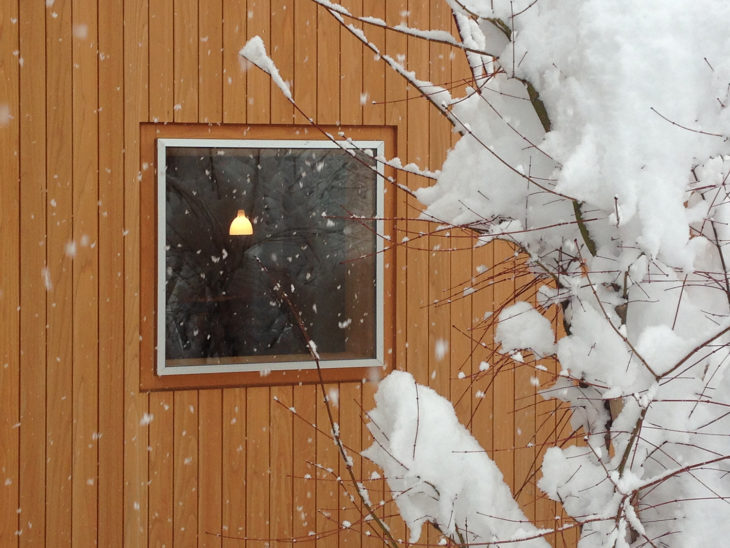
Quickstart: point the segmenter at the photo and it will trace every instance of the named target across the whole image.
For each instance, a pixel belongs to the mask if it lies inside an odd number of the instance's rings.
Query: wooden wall
[[[360,526],[358,508],[347,500],[335,479],[344,471],[331,441],[324,407],[316,385],[140,392],[140,290],[140,269],[140,123],[147,122],[282,124],[305,122],[260,70],[243,71],[237,52],[251,35],[261,35],[284,78],[292,82],[297,104],[320,124],[397,125],[397,147],[402,160],[437,169],[454,137],[438,114],[324,12],[307,0],[2,0],[0,7],[0,517],[0,545],[151,546],[263,546],[295,539],[308,545],[381,545]],[[558,437],[565,421],[552,404],[537,402],[531,366],[496,361],[482,332],[470,330],[472,323],[527,282],[515,274],[516,258],[507,246],[485,246],[473,251],[470,234],[428,235],[432,227],[418,220],[399,221],[391,241],[399,242],[391,268],[397,268],[395,364],[456,402],[459,414],[501,466],[528,514],[550,526],[557,511],[553,504],[536,497],[533,465],[541,443]],[[409,67],[439,83],[459,82],[466,72],[459,55],[450,63],[450,48],[371,28],[368,35],[391,55],[405,55]],[[349,9],[416,26],[451,29],[448,7],[437,0],[346,0]],[[334,410],[346,443],[356,450],[368,443],[360,412],[372,406],[373,383],[340,383],[326,386],[340,395]],[[397,218],[414,218],[419,210],[414,198],[397,195]],[[382,480],[367,481],[374,502],[387,498]],[[469,382],[483,359],[494,365],[473,384]],[[429,182],[403,173],[399,179],[413,189]],[[374,467],[356,458],[357,473],[368,479]],[[392,520],[394,535],[406,539],[402,524]],[[497,266],[475,279],[477,266]],[[464,289],[474,285],[484,288],[463,298]],[[390,502],[382,508],[384,515],[395,512]],[[434,350],[449,344],[445,356]],[[343,530],[343,519],[355,525]]]

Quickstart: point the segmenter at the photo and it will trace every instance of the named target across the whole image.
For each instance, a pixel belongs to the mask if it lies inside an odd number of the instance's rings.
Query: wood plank
[[[546,399],[538,394],[535,408],[536,430],[535,434],[536,454],[536,460],[538,467],[541,465],[547,448],[557,444],[556,419],[557,404],[555,399]],[[559,514],[556,503],[550,500],[542,491],[538,490],[536,504],[536,526],[544,528],[551,528],[557,525],[555,516]],[[559,366],[556,359],[548,359],[541,362],[548,370],[536,373],[536,375],[540,382],[539,390],[547,390],[554,384],[558,371]],[[556,332],[562,322],[559,312],[559,306],[555,305],[546,311],[546,315],[550,320]],[[552,546],[556,545],[557,535],[553,534],[545,537]],[[539,473],[535,479],[539,478],[543,475]]]
[[[316,468],[314,477],[316,478],[316,532],[318,537],[317,542],[317,547],[329,547],[338,545],[338,532],[340,522],[338,504],[338,495],[339,487],[335,479],[339,476],[339,456],[331,436],[332,426],[329,420],[323,395],[318,385],[316,403],[316,422],[318,429],[315,437],[316,449]],[[333,401],[337,396],[337,384],[325,384],[324,387],[328,397],[331,413],[335,422],[339,422],[339,407],[335,405]]]
[[[174,435],[173,472],[173,546],[193,546],[197,544],[198,524],[198,434],[198,392],[194,390],[174,392]]]
[[[397,246],[396,257],[396,283],[395,290],[396,298],[394,368],[405,369],[407,365],[409,343],[408,336],[409,315],[408,302],[408,270],[411,266],[407,263],[408,253],[408,224],[404,221],[409,215],[407,193],[398,189],[396,196],[396,213],[395,241]],[[385,122],[389,125],[397,126],[397,141],[393,157],[405,156],[408,151],[408,104],[402,100],[407,96],[408,89],[402,78],[391,70],[385,68]],[[384,480],[381,500],[389,502],[382,507],[383,516],[397,516],[386,521],[395,539],[405,539],[409,537],[395,505],[391,500],[391,495]],[[404,35],[393,32],[385,32],[385,53],[394,58],[404,58],[407,52],[407,41]],[[403,13],[407,12],[407,0],[393,0],[385,4],[385,17],[389,24],[394,25],[403,21]],[[405,185],[408,181],[404,172],[397,172],[398,183]]]
[[[340,27],[341,60],[340,103],[341,123],[349,125],[361,125],[363,121],[363,110],[361,98],[363,91],[363,45],[347,29]],[[350,382],[337,385],[338,392],[339,432],[343,443],[347,448],[356,476],[362,485],[363,479],[363,460],[360,454],[362,447],[362,424],[360,408],[362,401],[362,382]],[[358,486],[352,484],[349,474],[341,457],[337,455],[339,470],[338,476],[342,478],[342,485],[338,487],[338,522],[332,526],[339,528],[338,541],[341,546],[362,546],[364,529],[369,529],[364,520],[364,507],[358,495]],[[362,14],[362,0],[349,0],[341,4],[352,13],[358,15]]]
[[[351,34],[349,30],[340,25],[340,56],[341,60],[339,73],[340,77],[339,85],[340,111],[341,123],[358,125],[363,123],[363,46],[360,40]],[[344,0],[340,3],[353,15],[362,15],[362,0]],[[355,21],[348,21],[355,27],[361,29],[363,25]]]
[[[515,386],[515,363],[509,356],[499,355],[499,359],[495,356],[493,365],[494,421],[493,431],[494,447],[494,460],[502,472],[507,483],[514,489],[515,481],[515,454],[513,449],[515,445],[515,421],[514,408]],[[494,292],[493,311],[496,318],[502,308],[513,304],[515,292],[514,270],[516,267],[513,248],[505,242],[497,240],[494,244],[494,269],[497,280],[494,285]]]
[[[441,234],[433,233],[423,240],[430,248],[428,256],[428,350],[428,384],[442,396],[449,397],[451,390],[451,376],[450,349],[452,344],[451,337],[451,308],[446,301],[451,285],[450,254],[448,250],[451,245],[450,234]],[[434,230],[436,225],[430,224],[429,230]],[[435,134],[431,133],[432,140]]]
[[[339,38],[340,32],[339,23],[329,14],[325,8],[317,6],[317,15],[316,41],[317,49],[317,65],[316,84],[318,92],[317,99],[316,121],[320,124],[339,124],[340,116],[339,108],[340,102],[340,43]]]
[[[293,431],[293,445],[294,449],[293,466],[293,534],[298,544],[311,548],[314,544],[314,537],[316,529],[316,494],[315,469],[313,464],[316,460],[315,432],[312,425],[316,424],[316,403],[318,386],[295,386],[293,406],[296,413]]]
[[[99,483],[98,545],[109,547],[121,547],[123,543],[123,502],[124,408],[123,386],[124,354],[123,338],[118,335],[124,332],[124,295],[123,272],[124,268],[123,213],[117,205],[124,203],[123,187],[124,149],[123,133],[119,131],[119,124],[123,117],[123,42],[121,33],[115,31],[123,18],[123,0],[114,0],[99,4],[99,48],[101,53],[99,63],[99,199],[101,204],[99,219],[99,291],[101,298],[99,304],[99,401],[104,403],[99,408]]]
[[[429,385],[444,397],[449,397],[451,390],[450,338],[451,332],[451,313],[450,306],[437,304],[443,303],[449,292],[452,284],[450,268],[451,264],[449,249],[452,245],[450,237],[452,233],[434,232],[438,226],[433,224],[428,228],[431,233],[427,241],[429,252],[428,262],[429,344]],[[429,138],[428,167],[432,170],[440,169],[445,159],[450,143],[450,124],[439,111],[428,105],[428,132]],[[431,82],[444,82],[450,78],[450,67],[446,61],[448,57],[448,46],[426,42],[419,45],[428,47],[429,65],[427,70],[428,78]],[[435,3],[430,5],[427,28],[438,29],[448,28],[450,22],[449,15],[450,11],[446,3]]]
[[[86,546],[95,544],[97,536],[98,391],[98,199],[98,126],[97,19],[96,2],[88,0],[73,3],[72,17],[73,25],[73,179],[73,238],[76,248],[73,263],[73,458],[72,536],[74,544]]]
[[[369,48],[363,48],[363,60],[362,64],[363,72],[363,123],[381,125],[385,116],[385,106],[384,102],[385,96],[385,65]],[[379,0],[363,0],[363,15],[385,19],[385,3]],[[381,51],[385,51],[385,30],[367,25],[364,29],[366,35]]]
[[[515,432],[515,447],[514,451],[515,469],[515,482],[514,491],[517,495],[517,501],[528,519],[534,522],[535,518],[535,499],[537,492],[535,470],[540,464],[536,461],[535,444],[535,414],[537,393],[531,379],[535,378],[535,360],[530,354],[525,364],[516,364],[515,371],[515,394],[514,398]]]
[[[467,426],[480,444],[487,452],[489,457],[494,459],[493,424],[495,420],[494,409],[494,357],[490,349],[494,329],[488,328],[489,320],[484,318],[494,311],[494,286],[492,282],[494,258],[494,245],[490,244],[473,249],[472,256],[473,269],[471,273],[472,306],[471,327],[472,368],[474,380],[471,385],[472,411],[471,419]]]
[[[19,120],[20,124],[20,175],[22,183],[20,190],[20,372],[20,414],[18,423],[20,428],[19,469],[20,509],[18,530],[20,545],[43,544],[45,539],[45,475],[46,397],[45,390],[38,388],[46,385],[45,345],[46,341],[46,294],[42,274],[46,266],[45,211],[46,174],[45,63],[45,24],[45,4],[24,2],[19,4],[19,20],[20,44],[17,62],[21,63]]]
[[[452,229],[450,262],[451,272],[451,339],[449,348],[451,363],[450,375],[451,379],[450,400],[454,405],[457,416],[462,424],[467,425],[471,420],[473,399],[471,388],[474,372],[472,360],[472,297],[470,293],[472,273],[473,272],[472,255],[473,234],[466,230]]]
[[[148,546],[174,546],[174,456],[175,452],[174,437],[175,398],[173,392],[158,392],[149,394],[148,441],[149,445],[148,456]],[[173,121],[175,100],[174,93],[175,84],[174,51],[173,0],[149,0],[149,88],[148,119],[155,121]],[[155,164],[151,153],[154,141],[145,139],[142,143],[143,163]],[[146,346],[154,336],[154,328],[144,333],[144,355],[151,351],[154,345]],[[145,189],[154,187],[153,173],[149,169],[143,172]],[[149,280],[149,286],[154,287],[156,280]],[[146,210],[141,215],[148,215]],[[142,235],[143,241],[148,239]]]
[[[219,390],[200,390],[199,395],[199,451],[198,474],[199,480],[198,503],[198,546],[221,547],[222,539],[217,535],[221,532],[222,518],[223,476],[222,468],[223,440],[223,392]],[[219,0],[204,3],[205,7],[199,10],[199,105],[198,118],[200,122],[219,122],[223,120],[223,55],[222,51],[223,39],[223,2]]]
[[[451,399],[462,424],[470,423],[473,410],[473,392],[471,388],[474,381],[474,376],[478,370],[478,363],[474,363],[472,352],[473,345],[472,338],[473,298],[471,294],[465,295],[464,290],[471,287],[471,279],[475,274],[472,249],[476,241],[474,232],[464,230],[453,230],[452,234],[453,250],[451,260],[453,301],[451,305],[452,325],[452,343],[451,347],[452,369],[452,384]],[[452,71],[448,79],[451,82],[470,73],[462,52],[454,48],[448,51],[448,65]],[[455,24],[450,10],[449,15],[450,25],[442,27],[454,33]],[[451,135],[451,146],[455,145],[459,137],[452,130]],[[460,373],[465,377],[458,381]],[[455,385],[453,378],[457,379]]]
[[[223,4],[223,120],[227,123],[246,123],[246,90],[247,72],[243,70],[241,61],[238,53],[246,41],[247,8],[246,0],[226,0]]]
[[[515,438],[514,460],[515,464],[515,485],[513,491],[517,494],[516,498],[528,519],[534,522],[536,514],[536,498],[537,492],[535,471],[537,466],[535,445],[537,392],[532,379],[537,379],[535,370],[536,362],[534,355],[530,353],[523,353],[526,362],[515,364],[515,383],[514,404]],[[536,306],[533,277],[529,273],[515,281],[516,293],[521,294],[524,299]],[[521,271],[526,270],[525,256],[520,256],[517,260]]]
[[[46,397],[46,477],[45,500],[47,510],[46,525],[59,545],[72,545],[72,483],[72,411],[73,393],[72,382],[73,272],[72,257],[66,248],[73,239],[72,142],[72,24],[70,4],[63,4],[46,11],[46,69],[49,92],[46,97],[47,127],[48,142],[46,151],[48,179],[47,218],[47,261],[50,290],[46,309],[48,325],[46,359],[48,363]]]
[[[366,97],[362,112],[363,123],[381,126],[386,124],[386,113],[384,101],[386,92],[385,81],[385,64],[377,58],[370,49],[362,47],[363,92]],[[398,341],[392,336],[397,326],[404,327],[398,313],[401,309],[396,307],[405,296],[404,292],[398,290],[398,283],[403,280],[403,290],[405,278],[398,275],[400,263],[397,263],[396,250],[385,254],[385,268],[391,282],[390,286],[386,285],[386,302],[392,303],[390,310],[386,312],[391,314],[391,327],[385,349],[388,361],[392,362],[397,354]],[[360,439],[351,441],[349,437],[345,439],[354,446],[363,449],[371,445],[372,439],[361,414],[374,408],[374,394],[378,385],[369,378],[369,382],[361,383],[359,389],[359,401],[352,403],[346,395],[340,399],[344,401],[341,420],[343,423],[354,422],[355,418],[349,418],[353,413],[360,426]],[[379,517],[384,517],[383,509],[379,507],[379,502],[385,499],[385,482],[382,478],[382,471],[372,462],[357,455],[354,459],[359,465],[359,477],[368,494],[371,501],[379,510]],[[387,203],[392,202],[390,210],[385,213],[387,220],[386,235],[396,246],[400,239],[396,232],[392,219],[396,214],[396,188],[386,182],[384,191]],[[383,546],[380,538],[382,533],[371,519],[359,524],[361,546],[368,547]],[[386,4],[377,0],[363,0],[362,15],[385,18]],[[365,28],[368,38],[376,43],[381,50],[385,52],[385,29]],[[385,154],[394,156],[398,142],[392,142]],[[397,108],[388,113],[395,119],[400,114]],[[365,519],[363,505],[358,501],[361,519]],[[379,106],[369,106],[372,100],[379,101]],[[401,258],[405,258],[405,249],[399,246],[395,249],[404,249]],[[404,143],[404,134],[397,137]],[[399,191],[404,205],[406,200]],[[397,86],[395,78],[390,84]]]
[[[149,119],[153,121],[170,122],[174,120],[174,112],[173,108],[176,102],[174,95],[174,25],[170,23],[174,20],[173,13],[173,0],[149,0],[149,112]]]
[[[148,500],[147,493],[148,471],[148,430],[146,426],[149,409],[148,395],[139,393],[140,304],[139,300],[140,282],[139,225],[140,221],[139,154],[139,121],[146,120],[148,113],[148,0],[126,0],[124,4],[124,159],[124,408],[124,531],[123,538],[125,545],[146,546],[148,539]]]
[[[244,544],[246,516],[246,429],[247,425],[246,404],[246,389],[236,388],[223,390],[223,438],[222,473],[225,480],[223,484],[222,517],[221,533],[223,537],[222,542],[223,548],[237,548]]]
[[[380,501],[384,501],[386,497],[387,487],[383,478],[382,470],[368,459],[362,458],[362,482],[367,491],[372,504],[381,520],[384,516],[383,509],[380,505]],[[380,539],[383,534],[371,519],[361,526],[361,546],[366,547],[382,547],[384,543]],[[374,408],[374,394],[377,388],[377,384],[373,382],[367,382],[362,385],[361,392],[361,408],[363,412],[367,412]],[[360,421],[364,421],[361,430],[361,446],[364,450],[374,442],[366,426],[367,420],[362,417]]]
[[[362,459],[360,455],[362,434],[362,423],[360,415],[361,393],[362,383],[339,383],[339,429],[342,442],[347,449],[348,455],[352,461],[353,470],[357,479],[362,483]],[[344,463],[340,457],[340,474],[347,493],[340,487],[339,492],[339,525],[341,529],[339,536],[340,546],[361,546],[361,531],[363,527],[362,516],[363,509],[361,501],[357,495],[358,487],[352,483]]]
[[[407,292],[407,265],[406,261],[408,233],[407,224],[404,220],[407,216],[407,194],[401,190],[396,190],[395,235],[397,272],[395,292],[396,296],[396,328],[395,363],[397,368],[404,368],[406,363],[407,333],[406,334],[407,318],[406,302]],[[384,115],[386,124],[398,127],[396,147],[392,154],[396,157],[407,152],[407,104],[400,100],[406,96],[407,86],[401,77],[388,68],[385,73],[385,104]],[[385,36],[386,44],[386,53],[391,56],[405,55],[407,47],[405,36],[394,32],[387,32]],[[396,24],[400,19],[400,13],[407,8],[406,0],[398,0],[387,4],[387,20]],[[398,184],[406,184],[406,177],[404,172],[396,172]]]
[[[421,209],[420,203],[413,197],[408,197],[406,216],[408,217],[407,228],[410,239],[406,255],[408,298],[406,303],[408,320],[407,335],[407,368],[420,384],[429,384],[429,355],[433,350],[434,342],[429,340],[429,274],[428,233],[431,229],[429,224],[417,219]],[[413,162],[424,168],[428,166],[429,158],[429,134],[428,130],[429,108],[427,103],[416,89],[409,87],[407,107],[408,137],[406,159],[408,163]],[[429,73],[429,52],[428,43],[416,38],[407,38],[407,70],[415,71],[417,76],[426,79]],[[426,29],[429,21],[429,9],[413,0],[408,1],[408,25]],[[412,190],[425,185],[428,181],[409,173],[406,179],[408,187]]]
[[[294,19],[295,5],[294,0],[271,0],[271,27],[276,31],[271,34],[271,49],[270,53],[283,79],[291,84],[294,79],[295,53],[294,48]],[[294,123],[294,109],[291,103],[279,90],[277,86],[271,86],[271,123]]]
[[[268,544],[270,515],[269,511],[270,497],[269,489],[270,463],[270,418],[269,414],[271,398],[269,387],[256,387],[247,389],[246,412],[247,425],[245,445],[246,457],[246,492],[245,533],[247,546],[263,547]]]
[[[149,472],[148,504],[149,546],[173,546],[174,538],[173,526],[174,506],[174,500],[171,496],[174,492],[174,411],[175,405],[173,392],[150,393],[150,406],[148,422],[149,452],[148,466]]]
[[[317,85],[314,76],[317,69],[317,6],[312,2],[297,2],[294,7],[294,78],[293,93],[294,99],[299,108],[305,113],[306,117],[299,112],[295,112],[295,123],[308,123],[307,117],[315,118],[317,110]]]
[[[198,7],[197,0],[173,0],[173,16],[174,52],[173,56],[174,74],[174,122],[197,121],[198,117]]]
[[[199,453],[198,470],[199,484],[198,507],[199,511],[198,522],[198,545],[208,547],[220,547],[222,539],[217,535],[221,531],[222,519],[222,487],[224,479],[222,473],[222,442],[223,438],[222,423],[222,390],[200,390],[199,395],[199,423],[198,427],[199,445]]]
[[[270,119],[272,86],[269,75],[256,67],[249,67],[247,77],[246,99],[247,119],[250,123],[269,123]],[[266,47],[267,52],[271,51],[270,15],[271,11],[270,0],[248,0],[247,7],[247,40],[257,35],[262,39]]]
[[[287,408],[293,404],[293,387],[276,387],[271,389],[270,416],[271,422],[270,445],[270,499],[269,504],[270,522],[270,538],[272,542],[291,542],[293,535],[293,469],[294,449],[293,442],[294,420],[292,412]]]
[[[0,316],[3,320],[0,330],[0,479],[0,498],[8,510],[0,513],[0,544],[7,546],[18,545],[19,514],[13,510],[19,508],[19,411],[20,361],[19,356],[20,326],[20,280],[19,275],[20,247],[20,233],[19,137],[20,131],[19,62],[13,52],[20,49],[18,23],[18,5],[14,3],[4,8],[4,17],[0,18],[0,96],[4,102],[0,132]]]
[[[222,0],[207,0],[199,9],[199,15],[198,28],[199,32],[198,51],[198,87],[199,121],[215,123],[222,121],[223,107],[223,56],[222,51],[223,29],[222,25],[223,11]]]

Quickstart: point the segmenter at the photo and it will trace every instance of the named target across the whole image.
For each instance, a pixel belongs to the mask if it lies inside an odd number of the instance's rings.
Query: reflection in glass
[[[300,313],[309,335],[324,359],[375,357],[376,245],[376,178],[371,154],[326,148],[233,148],[166,147],[166,232],[165,285],[166,301],[165,354],[168,365],[308,360],[306,342],[291,314]],[[229,225],[242,208],[253,224],[253,236],[229,236]],[[275,288],[283,288],[290,295],[295,311],[282,301]]]

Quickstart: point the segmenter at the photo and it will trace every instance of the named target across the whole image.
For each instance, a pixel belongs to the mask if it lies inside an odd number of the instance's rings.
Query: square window
[[[307,340],[314,341],[323,368],[350,368],[380,366],[384,363],[383,221],[384,215],[382,165],[376,160],[384,154],[384,141],[362,140],[335,143],[323,140],[159,138],[157,142],[157,190],[156,373],[160,376],[218,373],[304,370],[317,368],[309,353]],[[245,215],[251,225],[243,234],[232,233],[232,220]]]

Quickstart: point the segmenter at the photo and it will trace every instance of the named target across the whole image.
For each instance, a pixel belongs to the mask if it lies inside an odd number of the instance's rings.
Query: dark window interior
[[[166,232],[165,283],[166,305],[165,352],[167,365],[208,364],[309,360],[305,337],[293,317],[299,313],[310,339],[315,342],[322,359],[351,358],[371,358],[375,356],[376,302],[376,178],[371,154],[327,148],[232,148],[168,147],[166,151]],[[241,208],[253,222],[253,236],[230,236],[228,226]],[[291,306],[282,297],[282,290],[290,296]]]

